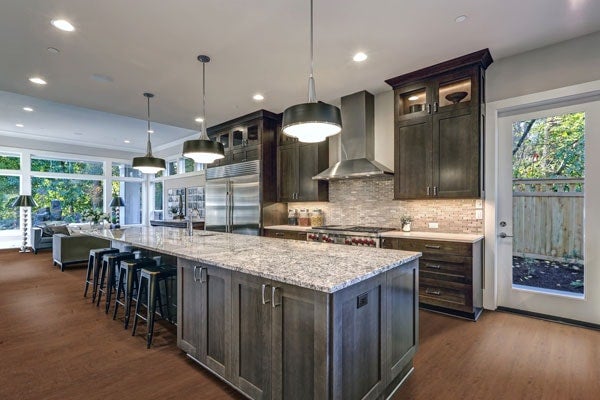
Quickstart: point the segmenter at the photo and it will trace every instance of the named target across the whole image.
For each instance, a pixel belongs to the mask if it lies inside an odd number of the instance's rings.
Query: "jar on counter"
[[[324,224],[324,219],[322,210],[318,209],[314,209],[311,214],[310,217],[311,221],[310,225],[313,227],[323,226]]]
[[[298,216],[298,225],[301,226],[311,226],[310,212],[306,209],[301,209]]]
[[[298,225],[298,217],[297,210],[293,209],[290,209],[288,212],[288,225]]]

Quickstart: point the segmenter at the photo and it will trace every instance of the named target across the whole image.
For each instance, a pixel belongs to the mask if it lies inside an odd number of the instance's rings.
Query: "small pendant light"
[[[183,147],[183,156],[191,159],[198,163],[210,164],[216,160],[224,158],[224,147],[222,143],[216,142],[209,139],[206,129],[206,122],[205,91],[205,69],[206,63],[210,62],[210,58],[205,55],[200,55],[196,58],[202,63],[203,69],[203,96],[202,101],[203,109],[201,131],[199,140],[189,140],[184,142]]]
[[[150,98],[154,97],[154,95],[150,93],[145,93],[143,94],[147,99],[147,151],[145,156],[141,157],[134,157],[132,166],[143,173],[150,174],[154,174],[162,170],[166,170],[166,164],[164,159],[158,158],[153,157],[150,136],[153,132],[150,127]]]
[[[340,132],[342,127],[341,116],[339,108],[329,104],[321,102],[317,102],[313,72],[314,63],[313,50],[313,0],[310,0],[310,55],[311,59],[308,89],[308,103],[299,104],[289,107],[284,111],[282,124],[284,134],[297,138],[301,142],[312,143],[325,141],[327,137],[332,136]]]

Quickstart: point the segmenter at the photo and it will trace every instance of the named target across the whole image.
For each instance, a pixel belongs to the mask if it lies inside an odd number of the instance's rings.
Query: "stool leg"
[[[126,286],[125,308],[125,312],[124,329],[127,329],[129,324],[133,294],[133,289],[134,285],[137,285],[137,282],[135,274],[135,270],[127,271]],[[139,291],[139,288],[136,289]]]
[[[99,280],[101,265],[103,262],[101,258],[100,260],[96,257],[93,264],[93,272],[92,293],[92,303],[95,303],[99,285]]]
[[[88,291],[89,285],[93,270],[94,258],[95,258],[93,254],[90,254],[89,256],[87,269],[84,293],[84,297],[86,297]]]
[[[113,289],[116,285],[115,284],[115,266],[113,262],[112,262],[108,264],[107,271],[108,276],[107,281],[106,294],[106,298],[105,313],[108,314],[110,307],[110,303],[112,295]]]
[[[169,308],[168,303],[169,305],[168,294],[169,292],[167,286],[167,281],[166,279],[162,279],[164,285],[164,289],[166,304],[166,313],[165,315],[164,304],[162,300],[162,293],[160,289],[160,280],[158,281],[157,286],[158,306],[159,304],[160,314],[162,319],[166,319],[170,322],[170,315]]]
[[[156,288],[157,288],[155,275],[150,276],[149,292],[148,296],[147,319],[147,348],[149,349],[151,345],[153,337],[154,317],[155,312],[156,308],[156,301],[155,303],[156,295]]]
[[[119,278],[117,284],[117,290],[115,298],[115,306],[113,316],[113,320],[115,320],[117,315],[117,312],[121,294],[124,294],[124,286],[123,288],[124,282],[124,277],[125,271],[122,267],[119,270]]]
[[[101,297],[106,288],[105,285],[107,269],[108,269],[108,261],[103,260],[101,269],[100,274],[100,278],[98,288],[97,298],[96,305],[98,307],[101,301]]]
[[[140,310],[141,306],[140,305],[142,300],[142,296],[143,288],[144,288],[143,281],[146,278],[140,274],[139,283],[138,285],[137,296],[133,325],[132,332],[132,336],[135,336],[139,315]],[[148,290],[145,291],[148,292]]]

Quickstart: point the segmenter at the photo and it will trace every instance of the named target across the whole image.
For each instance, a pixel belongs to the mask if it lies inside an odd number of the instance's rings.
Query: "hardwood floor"
[[[47,250],[36,255],[0,250],[0,399],[105,399],[111,397],[126,399],[242,399],[239,394],[192,362],[177,348],[175,330],[166,324],[157,324],[154,345],[149,351],[145,347],[145,325],[141,326],[136,337],[101,310],[82,297],[85,266],[68,267],[64,273],[52,266],[51,255]],[[499,312],[485,312],[477,323],[423,311],[420,315],[420,346],[415,359],[415,371],[395,394],[394,399],[597,399],[600,392],[600,332]]]

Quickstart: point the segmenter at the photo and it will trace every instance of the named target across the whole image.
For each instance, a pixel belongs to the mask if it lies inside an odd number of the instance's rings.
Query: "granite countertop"
[[[265,226],[264,229],[288,230],[291,231],[307,231],[313,228],[310,226],[289,225],[274,225],[272,226]]]
[[[416,231],[406,232],[398,230],[399,231],[394,231],[382,232],[381,237],[395,238],[418,239],[447,241],[471,243],[475,243],[485,237],[483,235],[471,234],[448,233],[436,232],[420,232]]]
[[[422,253],[365,247],[346,246],[262,237],[204,231],[194,231],[194,236],[187,236],[185,230],[165,227],[132,227],[127,229],[90,231],[85,234],[119,241],[139,247],[167,254],[277,281],[324,292],[332,293],[418,258]]]

